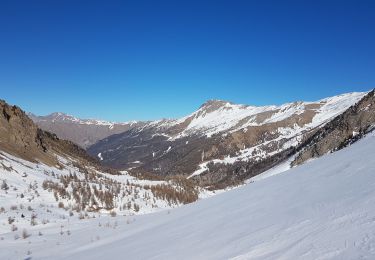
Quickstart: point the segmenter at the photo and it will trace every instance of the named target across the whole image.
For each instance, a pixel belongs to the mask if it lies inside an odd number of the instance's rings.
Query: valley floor
[[[375,259],[375,135],[371,134],[350,147],[307,163],[279,174],[271,174],[266,178],[259,178],[240,188],[178,208],[140,216],[102,216],[83,220],[73,219],[65,224],[36,226],[31,237],[15,240],[13,232],[1,228],[0,239],[0,259],[19,259],[28,257],[34,259],[221,259]],[[37,230],[43,232],[42,236],[37,235]],[[1,219],[1,225],[7,220]]]

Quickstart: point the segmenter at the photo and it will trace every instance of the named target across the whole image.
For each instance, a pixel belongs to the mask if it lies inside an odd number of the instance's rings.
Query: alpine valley
[[[282,105],[259,106],[241,105],[219,100],[209,100],[194,112],[182,118],[118,123],[92,119],[81,119],[62,113],[39,116],[25,112],[18,107],[0,100],[0,259],[63,259],[101,259],[105,257],[131,259],[371,259],[375,257],[375,210],[373,206],[375,195],[374,159],[375,149],[375,90],[369,92],[344,94],[312,102],[295,102]]]
[[[219,100],[206,101],[196,112],[179,119],[165,119],[156,121],[116,123],[93,120],[84,120],[60,113],[39,117],[31,116],[35,123],[45,130],[56,133],[60,138],[67,139],[77,143],[87,150],[90,155],[100,160],[103,165],[137,174],[164,178],[168,176],[181,176],[192,180],[201,186],[211,189],[221,189],[242,183],[246,180],[271,168],[278,164],[295,156],[297,151],[302,149],[307,141],[318,133],[327,132],[324,127],[335,118],[342,115],[348,110],[365,103],[371,93],[350,93],[327,98],[314,102],[295,102],[277,106],[272,105],[260,107],[235,104]],[[343,134],[338,136],[336,142],[318,153],[306,152],[299,156],[295,164],[325,153],[334,149],[357,132],[364,131],[372,122],[362,122],[363,118],[359,116],[358,121],[351,125]],[[348,123],[346,118],[341,118],[330,124],[332,128]],[[367,111],[361,113],[372,113]]]

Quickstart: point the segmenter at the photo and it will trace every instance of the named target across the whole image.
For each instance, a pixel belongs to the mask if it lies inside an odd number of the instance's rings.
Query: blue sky
[[[375,1],[192,1],[0,1],[0,97],[38,115],[61,111],[81,117],[121,121],[180,117],[193,111],[208,99],[222,99],[240,103],[256,105],[275,104],[299,100],[313,100],[345,92],[368,90],[375,87]]]

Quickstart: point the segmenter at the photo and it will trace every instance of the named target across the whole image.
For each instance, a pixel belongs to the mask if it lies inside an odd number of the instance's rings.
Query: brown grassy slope
[[[35,162],[38,161],[53,166],[59,165],[55,155],[60,155],[64,157],[69,156],[84,164],[90,164],[99,167],[98,161],[87,154],[86,151],[75,144],[69,141],[59,139],[56,135],[39,129],[23,110],[16,106],[12,106],[0,99],[0,150],[29,161]]]

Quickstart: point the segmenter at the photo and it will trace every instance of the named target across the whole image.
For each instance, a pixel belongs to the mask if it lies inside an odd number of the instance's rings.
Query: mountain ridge
[[[61,112],[54,112],[45,116],[37,116],[31,113],[29,113],[34,122],[35,122],[47,130],[51,130],[50,123],[75,123],[81,125],[86,125],[107,126],[112,129],[116,126],[130,126],[126,130],[130,129],[134,125],[139,125],[151,127],[157,125],[160,127],[171,125],[179,125],[183,123],[188,119],[192,117],[198,117],[220,109],[225,110],[231,110],[235,109],[242,110],[252,109],[267,112],[271,110],[284,109],[288,107],[299,106],[303,105],[308,106],[312,104],[323,103],[330,99],[341,97],[348,95],[363,95],[368,92],[351,92],[318,100],[314,102],[308,101],[300,101],[290,102],[280,105],[252,106],[253,105],[237,104],[229,101],[218,99],[210,99],[205,102],[195,111],[183,117],[175,119],[171,119],[165,118],[157,120],[140,121],[132,120],[134,121],[115,122],[93,119],[83,119]],[[85,144],[78,142],[73,138],[68,135],[63,137],[76,142],[83,147],[87,148],[95,142],[101,140],[97,138],[93,141]],[[109,132],[107,135],[103,133],[104,138],[110,135],[119,133],[119,131],[115,131],[115,133]],[[249,112],[249,116],[254,115]],[[59,136],[61,133],[55,133]],[[257,114],[255,110],[253,114]],[[243,117],[238,120],[244,119]],[[59,132],[55,130],[54,132]]]
[[[252,106],[237,104],[223,100],[209,100],[204,103],[194,112],[184,117],[176,119],[166,119],[144,122],[136,122],[132,124],[112,125],[93,120],[87,121],[57,113],[45,117],[34,119],[38,125],[53,132],[57,133],[62,130],[68,131],[62,134],[65,139],[80,141],[80,145],[86,148],[90,155],[100,160],[103,165],[129,171],[135,174],[145,174],[149,176],[169,176],[182,175],[192,179],[203,186],[215,186],[215,189],[235,185],[276,165],[293,154],[295,149],[322,127],[336,117],[361,100],[368,92],[353,92],[325,98],[314,102],[295,101],[280,105],[258,106]],[[69,136],[69,131],[78,134],[73,138]],[[82,140],[90,140],[82,145]]]
[[[294,102],[276,106],[255,107],[232,104],[225,101],[209,102],[191,114],[176,120],[161,120],[152,122],[141,127],[136,127],[125,132],[107,137],[88,148],[88,152],[93,156],[100,155],[103,164],[122,169],[155,175],[182,175],[193,178],[202,185],[211,185],[215,183],[216,187],[224,187],[257,174],[275,165],[288,156],[293,149],[301,143],[319,128],[343,112],[363,98],[368,92],[350,93],[323,99],[316,102]]]
[[[149,123],[161,121],[175,121],[193,114],[198,110],[203,108],[218,105],[216,106],[222,105],[220,106],[231,105],[245,108],[248,107],[258,108],[275,107],[281,107],[289,105],[298,104],[306,104],[323,102],[327,100],[332,98],[355,94],[363,94],[370,92],[371,90],[363,92],[349,92],[336,95],[316,100],[317,101],[306,101],[300,100],[288,102],[283,103],[278,105],[274,104],[264,105],[256,105],[237,103],[228,100],[220,99],[209,99],[201,104],[195,111],[185,116],[178,118],[174,118],[164,117],[159,119],[153,120],[139,120],[119,121],[115,121],[105,120],[93,118],[82,118],[60,111],[52,112],[48,114],[44,115],[37,115],[31,112],[27,112],[26,114],[36,121],[47,120],[54,120],[58,121],[59,117],[63,121],[67,121],[71,120],[82,124],[86,123],[91,124],[103,124],[107,125],[118,124],[127,124],[143,122],[145,123]]]

